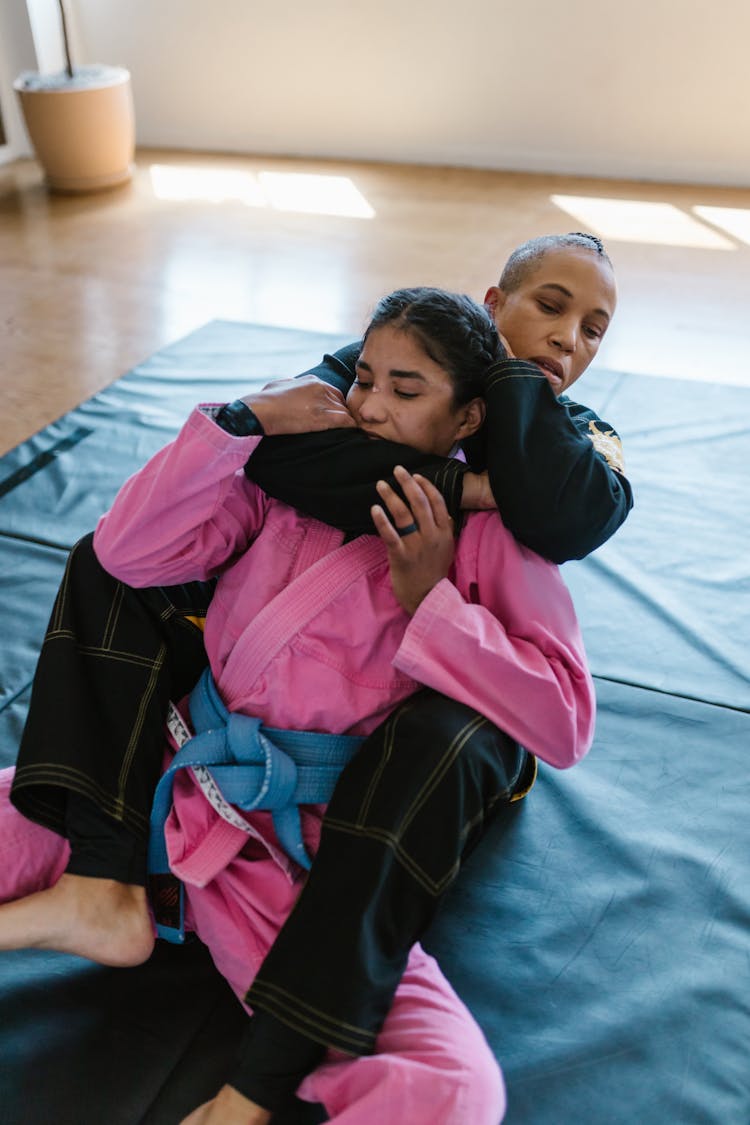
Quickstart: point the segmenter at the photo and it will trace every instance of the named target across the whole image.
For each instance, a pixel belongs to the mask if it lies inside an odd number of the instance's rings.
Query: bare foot
[[[144,888],[104,879],[64,874],[54,886],[0,907],[0,950],[23,948],[40,948],[75,954],[105,965],[120,967],[135,966],[147,960],[153,949],[155,940]]]
[[[266,1125],[271,1119],[271,1113],[245,1097],[232,1087],[224,1086],[212,1101],[204,1104],[183,1119],[181,1125]]]

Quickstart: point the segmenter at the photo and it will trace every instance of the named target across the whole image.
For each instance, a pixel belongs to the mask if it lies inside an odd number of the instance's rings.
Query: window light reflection
[[[184,201],[196,200],[215,203],[238,201],[250,206],[266,206],[265,196],[254,175],[239,170],[192,166],[153,165],[149,168],[154,195],[161,200]]]
[[[743,243],[750,245],[750,209],[703,206],[697,206],[692,209],[701,218],[720,228]]]
[[[551,202],[606,240],[632,242],[720,250],[736,250],[735,245],[720,234],[673,205],[668,203],[595,197],[552,195]]]
[[[258,178],[272,205],[276,210],[335,215],[371,219],[376,213],[348,177],[311,174],[261,172]]]
[[[252,207],[268,207],[280,211],[327,215],[350,218],[371,219],[375,217],[374,210],[349,177],[330,175],[268,172],[253,173],[237,169],[224,169],[201,166],[179,166],[154,164],[150,168],[152,188],[157,199],[176,201],[197,201],[219,203],[236,201]]]

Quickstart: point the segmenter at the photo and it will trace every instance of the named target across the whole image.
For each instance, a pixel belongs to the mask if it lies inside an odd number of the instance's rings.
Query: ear
[[[459,426],[455,437],[455,441],[461,441],[475,433],[483,424],[486,414],[486,404],[483,398],[477,397],[462,407]]]
[[[498,315],[504,305],[508,294],[497,286],[493,286],[488,289],[484,299],[484,304],[496,324]]]

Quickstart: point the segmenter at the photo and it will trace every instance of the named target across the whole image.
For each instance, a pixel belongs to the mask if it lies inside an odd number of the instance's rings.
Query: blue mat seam
[[[670,698],[675,698],[697,703],[702,705],[716,707],[727,711],[750,715],[750,707],[737,706],[710,699],[679,692],[671,691],[632,681],[592,673],[593,680],[631,688]]]

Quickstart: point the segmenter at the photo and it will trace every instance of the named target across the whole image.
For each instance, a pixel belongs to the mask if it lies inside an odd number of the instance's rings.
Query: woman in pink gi
[[[593,733],[594,693],[572,604],[556,568],[514,541],[495,510],[470,514],[457,538],[442,497],[426,479],[396,473],[408,505],[383,483],[373,517],[376,533],[343,543],[341,533],[266,496],[241,471],[260,438],[229,435],[215,422],[216,407],[194,409],[178,437],[126,483],[96,531],[95,546],[103,566],[130,586],[172,584],[220,575],[206,622],[205,639],[214,681],[228,710],[258,717],[266,727],[366,735],[400,702],[424,684],[468,704],[550,765],[567,768],[588,751]],[[373,1055],[354,1059],[334,1052],[301,1083],[298,1096],[325,1104],[331,1120],[343,1125],[404,1121],[414,1125],[497,1125],[505,1111],[501,1073],[481,1033],[430,957],[415,945]],[[481,374],[497,356],[495,328],[483,309],[467,299],[431,290],[404,290],[382,300],[367,333],[347,405],[367,439],[386,438],[445,455],[484,420]],[[220,817],[185,770],[177,775],[166,836],[171,866],[187,886],[188,922],[210,949],[216,965],[242,999],[299,892],[303,872],[281,849],[268,812],[245,813],[251,835]],[[188,1117],[190,1123],[268,1122],[271,1112],[241,1093],[237,1082]],[[50,882],[64,866],[66,842],[19,817],[13,822],[27,852],[46,848]],[[312,856],[319,838],[322,806],[301,806],[303,841]]]

